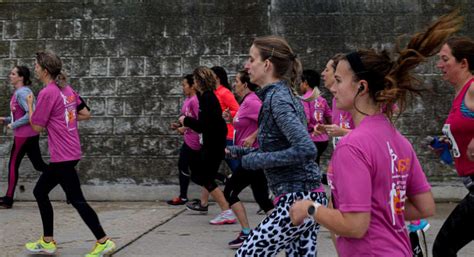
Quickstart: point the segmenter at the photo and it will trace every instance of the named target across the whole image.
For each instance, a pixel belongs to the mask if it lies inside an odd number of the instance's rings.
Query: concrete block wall
[[[272,0],[268,1],[258,0],[226,1],[218,0],[127,0],[115,1],[109,0],[55,1],[38,0],[34,1],[0,1],[0,115],[8,115],[8,102],[12,91],[6,77],[14,64],[25,64],[33,68],[35,52],[45,49],[53,50],[61,56],[71,84],[88,102],[92,109],[93,118],[80,124],[80,129],[84,156],[78,167],[83,183],[93,185],[111,185],[122,184],[152,186],[177,182],[176,167],[178,149],[182,139],[167,128],[168,124],[176,119],[183,99],[180,84],[181,78],[199,65],[222,65],[232,76],[244,66],[253,37],[261,35],[276,34],[286,37],[307,68],[322,70],[328,58],[338,52],[346,52],[359,47],[390,48],[398,35],[421,30],[432,20],[456,6],[461,6],[466,22],[462,34],[472,36],[474,2],[463,0],[456,1],[361,0]],[[418,70],[430,90],[396,123],[404,134],[412,140],[427,173],[432,181],[452,180],[454,174],[452,169],[439,164],[435,157],[421,146],[421,139],[428,135],[438,134],[449,109],[453,92],[449,85],[441,81],[434,66],[435,59],[431,59]],[[3,128],[0,147],[0,181],[6,181],[6,170],[12,141],[10,132]],[[21,169],[20,182],[32,183],[38,176],[26,159]],[[44,136],[41,142],[44,155],[48,158],[46,143]],[[38,81],[33,81],[35,93],[42,87]]]

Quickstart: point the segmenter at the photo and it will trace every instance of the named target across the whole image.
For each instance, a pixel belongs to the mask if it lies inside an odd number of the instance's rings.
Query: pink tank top
[[[474,77],[466,83],[459,94],[458,94],[454,100],[448,117],[443,127],[443,132],[450,140],[452,144],[452,152],[455,162],[455,166],[459,176],[465,176],[474,175],[474,162],[470,161],[466,155],[467,153],[467,146],[474,137],[474,118],[465,117],[461,112],[461,105],[469,88],[474,81]]]

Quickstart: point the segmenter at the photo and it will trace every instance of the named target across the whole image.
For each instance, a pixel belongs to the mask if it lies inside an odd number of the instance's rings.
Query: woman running
[[[215,182],[215,178],[225,154],[227,126],[222,116],[222,111],[218,99],[214,93],[216,85],[216,81],[214,72],[208,68],[202,66],[194,69],[193,76],[197,91],[198,89],[199,113],[197,119],[189,116],[182,116],[178,119],[182,125],[202,134],[202,146],[201,150],[202,160],[202,167],[196,172],[192,172],[191,179],[197,184],[203,187],[214,199],[218,204],[222,212],[209,222],[214,225],[227,224],[232,224],[237,221],[225,198],[223,193]],[[193,205],[187,205],[187,208],[194,211],[203,211],[207,212],[208,207],[208,203],[203,201],[208,198],[200,200]]]
[[[443,75],[443,80],[447,81],[454,87],[455,97],[450,112],[443,128],[443,132],[451,141],[453,155],[457,172],[462,179],[469,192],[463,200],[459,203],[446,220],[438,233],[433,246],[433,257],[452,257],[457,256],[457,252],[467,244],[473,240],[474,200],[474,77],[472,72],[474,71],[474,41],[468,38],[462,37],[455,37],[449,39],[443,46],[438,55],[440,59],[437,64]]]
[[[43,161],[39,145],[39,133],[33,130],[29,122],[29,113],[27,101],[27,96],[33,93],[29,87],[31,85],[29,69],[25,66],[15,66],[11,71],[9,75],[10,82],[13,86],[15,90],[11,98],[10,103],[11,117],[1,117],[0,120],[7,124],[7,129],[12,129],[14,134],[13,145],[11,150],[8,168],[8,188],[5,196],[0,198],[0,208],[12,208],[13,204],[14,195],[19,175],[19,167],[24,156],[27,155],[36,170],[44,172],[47,167],[46,163]]]
[[[239,248],[249,235],[251,230],[244,206],[238,196],[244,188],[250,185],[256,202],[265,213],[269,214],[274,207],[272,202],[269,198],[269,193],[266,179],[263,170],[247,170],[241,167],[239,161],[239,166],[227,182],[224,192],[225,197],[236,216],[240,224],[242,229],[237,238],[229,243],[229,248]],[[250,77],[246,71],[239,71],[235,78],[234,91],[241,99],[240,107],[233,120],[233,125],[235,129],[234,144],[232,145],[243,147],[249,147],[258,148],[258,142],[253,140],[256,132],[257,134],[257,121],[259,112],[262,104],[261,101],[254,92],[258,86],[250,82]]]
[[[31,127],[38,132],[46,129],[48,133],[48,146],[50,154],[50,163],[47,171],[42,173],[33,191],[39,208],[43,226],[43,235],[38,241],[25,244],[27,250],[34,253],[54,253],[57,249],[53,236],[53,228],[54,222],[52,206],[48,194],[59,184],[65,193],[67,200],[78,212],[85,223],[93,233],[97,241],[93,249],[86,257],[100,256],[112,252],[115,248],[115,243],[107,236],[102,227],[96,213],[89,205],[83,195],[78,175],[75,167],[81,158],[81,148],[77,124],[78,121],[89,119],[90,113],[86,104],[72,88],[64,83],[65,78],[62,72],[62,63],[59,57],[52,52],[40,52],[36,54],[35,73],[37,77],[45,86],[39,93],[36,107],[33,111],[33,96],[29,94],[28,103]]]
[[[292,226],[289,216],[289,208],[296,200],[305,199],[325,205],[327,200],[324,192],[314,192],[321,187],[321,176],[319,168],[314,161],[317,151],[307,131],[305,114],[299,98],[295,95],[294,87],[298,86],[302,71],[300,62],[287,42],[283,38],[276,36],[257,37],[251,46],[249,59],[245,66],[249,74],[251,81],[262,88],[257,94],[263,103],[258,119],[258,149],[235,147],[228,148],[228,154],[236,158],[241,158],[242,168],[249,170],[264,169],[269,186],[275,196],[275,209],[250,234],[241,247],[237,251],[236,256],[275,256],[283,249],[288,256],[314,256],[317,248],[317,236],[320,225],[310,219],[298,226]]]
[[[306,116],[308,125],[308,132],[317,149],[316,163],[320,165],[320,158],[328,146],[328,135],[324,133],[319,133],[314,129],[325,124],[331,124],[331,116],[332,118],[331,110],[327,103],[326,99],[320,95],[319,85],[320,83],[320,75],[315,70],[303,70],[303,73],[300,85],[300,90],[303,94],[302,98],[302,102]]]
[[[171,205],[182,205],[188,203],[187,193],[190,180],[190,170],[195,169],[196,165],[200,162],[200,153],[201,145],[199,141],[199,134],[191,129],[181,126],[177,123],[172,123],[170,126],[184,136],[184,141],[180,151],[178,163],[179,180],[180,190],[180,195],[166,202]],[[183,92],[186,98],[181,109],[181,115],[188,116],[197,119],[199,111],[199,103],[196,95],[196,91],[192,74],[188,74],[183,79],[182,84]]]
[[[426,57],[433,56],[446,38],[459,29],[462,19],[454,13],[441,18],[424,33],[418,33],[411,39],[406,48],[398,51],[398,58],[393,61],[387,51],[377,52],[373,50],[359,50],[348,54],[338,63],[335,75],[336,83],[331,90],[335,96],[337,107],[351,113],[356,127],[339,142],[333,154],[328,171],[328,177],[330,181],[334,209],[330,209],[310,201],[299,201],[291,208],[291,216],[295,226],[308,220],[315,220],[337,235],[336,247],[340,256],[373,256],[402,257],[413,256],[404,220],[414,220],[434,215],[435,206],[430,186],[410,142],[400,134],[392,123],[393,105],[397,104],[402,114],[408,101],[407,97],[412,93],[419,93],[422,85],[411,73]]]

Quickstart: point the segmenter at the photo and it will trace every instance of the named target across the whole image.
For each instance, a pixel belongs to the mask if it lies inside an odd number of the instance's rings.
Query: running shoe
[[[176,197],[171,200],[167,201],[167,204],[172,205],[183,205],[187,203],[189,201],[186,198]]]
[[[107,255],[111,253],[115,250],[116,245],[115,244],[111,239],[107,239],[103,244],[97,242],[91,252],[84,256],[87,257],[103,257],[101,256]]]
[[[55,253],[57,249],[56,244],[56,242],[54,240],[50,242],[45,242],[42,236],[38,241],[34,242],[29,242],[25,244],[26,249],[30,252],[33,253],[42,253],[51,254]]]
[[[190,203],[186,204],[186,208],[189,210],[199,212],[202,214],[207,214],[208,212],[208,206],[202,206],[200,201],[195,201],[197,202],[188,202]]]
[[[237,238],[234,240],[228,243],[229,247],[232,249],[236,249],[240,248],[240,247],[249,236],[249,234],[245,234],[242,232],[240,232]]]
[[[215,225],[234,224],[238,221],[237,220],[231,209],[224,211],[217,215],[214,219],[210,220],[210,224]]]
[[[9,197],[5,196],[0,198],[0,208],[8,209],[12,208],[13,203],[13,199]]]

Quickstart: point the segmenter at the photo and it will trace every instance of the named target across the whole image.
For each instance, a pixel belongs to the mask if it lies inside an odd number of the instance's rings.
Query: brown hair
[[[43,51],[45,52],[40,52],[36,53],[36,61],[38,64],[40,66],[48,72],[50,76],[54,79],[60,74],[62,67],[62,63],[59,57],[54,53],[50,51]]]
[[[216,89],[216,85],[217,81],[214,73],[211,69],[204,66],[198,66],[193,72],[194,81],[196,86],[202,91],[209,91],[207,90],[213,91]]]
[[[464,59],[466,59],[468,63],[469,69],[472,73],[474,70],[474,43],[470,38],[466,37],[452,37],[446,41],[446,43],[449,47],[451,50],[452,55],[454,56],[457,62],[461,62]]]
[[[329,59],[333,61],[333,62],[331,66],[333,67],[334,71],[335,71],[338,64],[340,60],[346,59],[345,58],[345,54],[341,53],[338,53],[336,54],[332,57]]]
[[[275,76],[280,79],[288,81],[293,89],[299,85],[300,80],[302,72],[302,66],[300,61],[295,54],[285,39],[281,37],[277,36],[266,36],[262,37],[258,37],[253,41],[253,45],[258,49],[262,60],[269,60],[273,64],[274,68]]]
[[[441,17],[435,22],[424,32],[420,32],[414,35],[410,40],[406,48],[399,50],[398,42],[395,51],[399,56],[393,63],[388,52],[385,50],[378,54],[374,49],[362,50],[355,51],[359,58],[365,71],[354,75],[355,82],[365,78],[369,86],[369,94],[375,103],[380,104],[383,112],[390,118],[392,117],[395,104],[398,104],[400,114],[405,110],[408,101],[407,97],[420,94],[423,89],[420,81],[414,77],[411,71],[428,57],[435,55],[448,37],[460,29],[463,21],[463,17],[459,15],[459,10],[455,10],[449,14]],[[349,55],[346,55],[346,60]],[[355,107],[360,112],[362,112]]]

